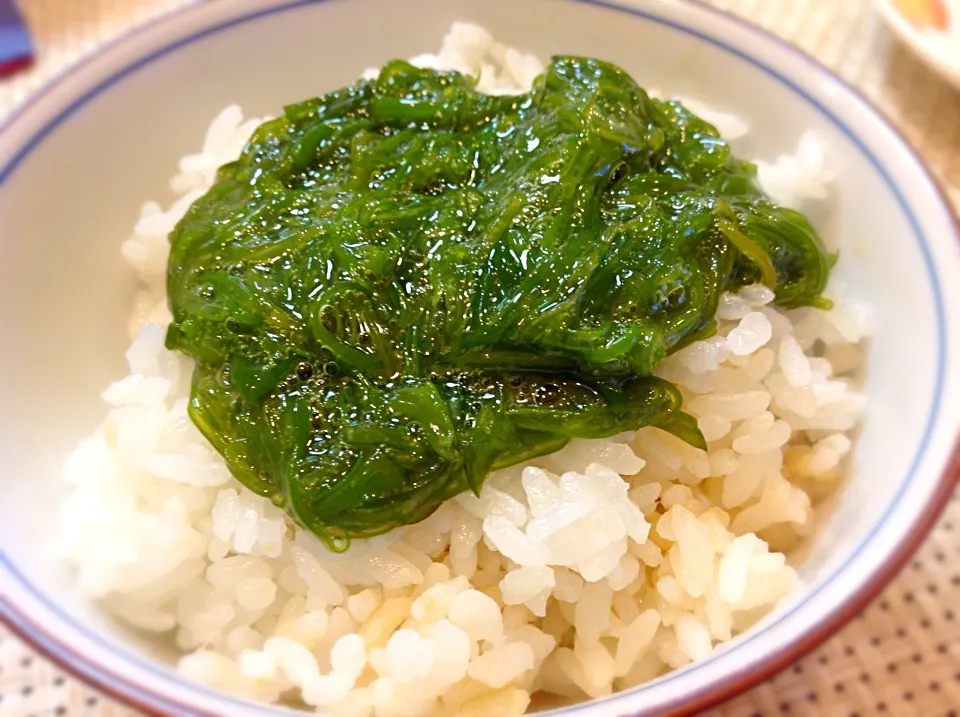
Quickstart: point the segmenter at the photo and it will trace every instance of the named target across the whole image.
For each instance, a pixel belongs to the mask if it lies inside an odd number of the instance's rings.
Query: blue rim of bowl
[[[791,79],[746,52],[698,30],[638,8],[622,6],[614,0],[564,0],[632,15],[695,37],[759,69],[812,106],[858,148],[889,187],[909,221],[930,277],[936,306],[939,343],[934,397],[924,430],[924,435],[901,487],[875,525],[844,562],[803,599],[756,631],[750,631],[723,653],[730,654],[784,620],[833,583],[871,541],[909,487],[923,457],[939,412],[946,354],[946,329],[941,289],[924,234],[897,184],[879,161],[843,121]],[[731,672],[722,681],[707,685],[658,710],[658,715],[686,715],[720,702],[778,672],[825,640],[871,601],[896,574],[923,541],[941,513],[960,476],[960,436],[940,480],[907,536],[886,561],[840,606],[789,644],[759,664]],[[193,707],[156,693],[102,666],[86,662],[87,658],[17,611],[7,599],[0,597],[0,618],[18,635],[51,660],[108,695],[152,714],[204,714]],[[123,67],[82,94],[31,136],[0,171],[0,185],[47,135],[94,97],[139,69],[176,50],[213,34],[268,16],[329,0],[289,0],[276,5],[255,10],[220,22],[176,40]],[[953,220],[955,238],[960,243],[960,223],[938,182],[901,133],[867,99],[821,63],[779,37],[700,0],[687,0],[689,5],[719,17],[769,41],[800,58],[851,95],[866,113],[872,114],[897,138],[934,189],[947,216]],[[0,566],[51,613],[102,648],[166,680],[180,681],[186,689],[200,692],[226,703],[246,708],[259,705],[184,679],[145,656],[120,650],[92,630],[76,622],[27,579],[5,555],[0,552]],[[199,6],[178,9],[128,32],[100,48],[46,86],[2,125],[1,132],[65,79],[114,46],[128,42],[168,20],[184,16]],[[657,680],[657,685],[696,671],[714,660],[710,657]],[[589,702],[593,705],[614,703],[623,696],[644,689],[640,687]],[[562,715],[583,705],[575,705],[549,712]]]

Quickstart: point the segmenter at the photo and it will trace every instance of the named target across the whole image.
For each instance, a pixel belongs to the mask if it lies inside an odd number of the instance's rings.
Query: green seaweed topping
[[[389,62],[378,77],[293,106],[258,128],[238,159],[220,168],[214,186],[192,206],[172,234],[167,288],[173,316],[166,344],[196,359],[189,415],[244,485],[272,500],[337,551],[353,538],[370,536],[425,518],[444,500],[466,489],[479,491],[487,472],[560,449],[572,438],[604,437],[644,426],[657,426],[700,448],[706,447],[694,419],[681,411],[681,392],[651,373],[669,354],[715,330],[714,315],[722,292],[758,281],[772,287],[781,306],[819,305],[832,260],[802,214],[773,205],[754,184],[755,167],[734,157],[715,129],[679,104],[652,99],[620,68],[597,60],[559,56],[526,95],[502,97],[481,95],[461,74],[418,69],[403,61]]]

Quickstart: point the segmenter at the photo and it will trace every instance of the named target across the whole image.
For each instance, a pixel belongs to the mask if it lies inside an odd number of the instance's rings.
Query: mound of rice
[[[283,512],[238,484],[186,415],[191,361],[163,348],[167,311],[163,286],[169,230],[212,181],[216,167],[236,156],[259,119],[244,120],[238,107],[228,107],[211,125],[200,153],[185,157],[171,187],[182,196],[165,211],[150,202],[122,251],[144,280],[132,321],[133,342],[126,355],[131,373],[102,394],[111,408],[104,423],[66,462],[65,476],[75,487],[62,513],[63,552],[77,566],[81,587],[113,614],[140,630],[167,635],[184,654],[177,667],[185,676],[256,700],[292,703],[339,716],[512,715],[523,713],[536,693],[577,701],[627,688],[708,655],[717,644],[748,628],[799,585],[784,554],[812,529],[812,505],[836,487],[864,401],[851,381],[863,358],[857,344],[868,334],[869,313],[831,284],[834,310],[777,311],[771,290],[756,285],[722,299],[717,336],[690,346],[664,362],[658,373],[681,386],[709,446],[705,453],[653,428],[600,440],[574,440],[561,452],[490,475],[480,496],[460,494],[423,522],[353,545],[346,554],[330,554],[313,535],[291,524]],[[438,55],[415,57],[417,64],[468,71],[490,93],[526,89],[542,67],[535,58],[504,47],[475,25],[455,25]],[[761,174],[778,194],[799,201],[823,194],[822,154],[808,137],[799,154],[762,167]]]

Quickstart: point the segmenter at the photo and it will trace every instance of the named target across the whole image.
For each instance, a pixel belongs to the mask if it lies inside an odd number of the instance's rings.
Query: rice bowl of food
[[[951,489],[957,414],[958,246],[954,218],[921,164],[873,111],[824,70],[765,35],[699,6],[662,3],[393,3],[372,20],[370,2],[252,2],[191,8],[121,41],[43,94],[0,134],[0,208],[23,241],[5,247],[3,324],[18,341],[5,355],[2,528],[3,616],[24,636],[83,676],[135,705],[160,713],[247,714],[296,710],[335,715],[512,715],[551,709],[597,715],[685,713],[720,699],[799,655],[861,607],[916,546]]]

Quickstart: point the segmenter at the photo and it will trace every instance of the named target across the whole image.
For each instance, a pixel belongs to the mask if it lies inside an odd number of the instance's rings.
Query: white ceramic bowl
[[[281,105],[348,83],[366,66],[432,49],[455,18],[483,23],[504,41],[546,56],[556,52],[596,55],[620,63],[643,83],[702,100],[747,118],[756,129],[738,149],[748,157],[770,157],[793,148],[802,131],[813,128],[826,140],[836,183],[823,233],[843,251],[839,272],[855,294],[874,303],[879,319],[865,389],[869,403],[848,481],[800,568],[806,587],[787,605],[707,659],[634,690],[563,711],[584,715],[658,715],[688,712],[721,699],[785,666],[852,616],[890,578],[920,541],[950,493],[960,410],[960,248],[953,216],[930,176],[902,139],[861,98],[815,62],[776,39],[723,14],[696,4],[629,0],[392,0],[244,0],[198,4],[137,31],[100,52],[41,93],[0,132],[0,319],[6,348],[0,355],[0,481],[0,577],[3,618],[39,649],[113,695],[154,712],[240,716],[264,713],[264,709],[181,679],[153,646],[140,645],[79,597],[69,570],[54,555],[60,462],[73,443],[93,429],[103,413],[98,391],[122,372],[126,316],[133,282],[117,251],[145,198],[167,197],[166,181],[180,156],[195,148],[209,120],[224,105],[237,101],[251,114],[276,112]]]

